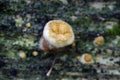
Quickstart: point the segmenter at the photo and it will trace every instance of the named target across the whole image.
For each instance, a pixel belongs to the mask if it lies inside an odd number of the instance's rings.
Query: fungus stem
[[[49,70],[46,75],[46,76],[50,76],[50,75],[55,64],[56,58],[57,57],[55,57]]]

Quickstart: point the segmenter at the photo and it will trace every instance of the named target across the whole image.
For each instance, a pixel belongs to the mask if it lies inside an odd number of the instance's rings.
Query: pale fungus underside
[[[119,4],[120,6],[120,1],[116,0],[112,1],[112,0],[107,1],[105,0],[0,0],[0,80],[57,80],[55,79],[62,80],[79,80],[83,79],[92,80],[110,80],[108,79],[116,80],[120,79],[120,9]],[[43,34],[44,27],[47,22],[52,20],[62,20],[66,22],[66,23],[59,24],[59,22],[54,23],[50,23],[50,29],[49,36],[54,38],[62,44],[72,37],[71,29],[68,27],[71,27],[75,35],[74,38],[75,41],[68,46],[66,46],[61,50],[57,52],[50,51],[51,54],[44,54],[44,52],[40,50],[39,46],[40,42],[40,39]],[[54,53],[56,53],[56,62],[54,66],[50,76],[46,78],[46,73],[47,73],[54,59]],[[57,27],[54,26],[59,26]]]

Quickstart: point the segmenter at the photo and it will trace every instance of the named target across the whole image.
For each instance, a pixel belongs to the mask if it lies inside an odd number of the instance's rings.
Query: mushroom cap
[[[103,36],[99,36],[95,38],[93,42],[95,44],[93,45],[100,46],[104,44],[104,37]]]
[[[34,56],[38,56],[39,53],[37,51],[33,51],[32,54]]]
[[[25,52],[21,51],[19,53],[19,57],[24,59],[28,56],[26,56]]]
[[[43,33],[43,36],[45,39],[47,41],[52,45],[57,48],[58,48],[70,45],[71,44],[74,42],[74,34],[71,26],[67,23],[61,20],[52,20],[50,21],[45,25]]]
[[[93,60],[91,55],[87,53],[86,53],[82,55],[81,58],[81,62],[84,64],[89,64],[93,63]]]

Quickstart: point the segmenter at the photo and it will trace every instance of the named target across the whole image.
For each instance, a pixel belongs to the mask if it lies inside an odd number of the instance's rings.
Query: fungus
[[[100,46],[104,44],[104,37],[103,36],[99,36],[95,38],[93,42],[95,44],[93,45]]]
[[[37,56],[38,54],[38,52],[37,51],[33,51],[32,54],[33,56]]]
[[[26,54],[25,53],[21,51],[20,53],[19,51],[19,57],[23,59],[27,58],[26,57]]]
[[[63,48],[67,46],[72,44],[74,41],[74,34],[72,28],[68,23],[61,20],[52,20],[48,22],[45,26],[43,31],[43,35],[40,40],[40,44],[39,45],[40,49],[48,53],[50,50],[56,50],[60,48]],[[56,58],[54,58],[53,62],[51,67],[47,73],[46,76],[49,76],[55,63]],[[54,53],[55,55],[55,52]]]
[[[76,45],[76,43],[74,41],[71,46],[72,46],[73,49]]]
[[[80,56],[76,56],[76,59],[79,60],[80,60]]]
[[[26,28],[31,28],[31,23],[26,23]]]
[[[82,59],[80,61],[82,62],[80,63],[87,64],[92,64],[94,62],[92,56],[90,54],[86,53],[82,55],[80,59]]]
[[[43,32],[43,37],[41,37],[40,42],[40,49],[46,52],[50,51],[49,50],[61,48],[69,45],[73,43],[74,41],[74,34],[71,26],[67,23],[61,20],[52,20],[48,22],[45,26]]]

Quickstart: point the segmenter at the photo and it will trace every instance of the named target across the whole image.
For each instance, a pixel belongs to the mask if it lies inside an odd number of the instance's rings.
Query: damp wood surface
[[[113,0],[115,1],[109,0],[110,1],[102,0],[48,0],[0,0],[0,80],[85,80],[120,80],[120,0]],[[54,59],[53,52],[49,52],[52,54],[46,54],[39,49],[39,41],[42,35],[43,29],[46,23],[51,20],[56,20],[56,19],[65,21],[71,25],[73,29],[75,36],[75,42],[71,45],[64,48],[58,52],[56,52],[56,61],[50,76],[48,78],[46,75],[51,66]],[[91,55],[94,62],[91,64],[82,64],[81,59],[82,55],[87,53]]]

